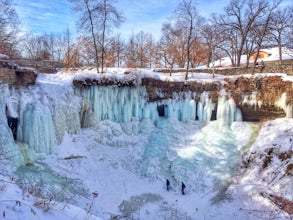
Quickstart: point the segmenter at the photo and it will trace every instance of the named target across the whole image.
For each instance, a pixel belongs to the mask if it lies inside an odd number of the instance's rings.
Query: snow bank
[[[272,198],[283,198],[283,202],[287,200],[293,204],[293,196],[292,192],[293,186],[293,162],[292,158],[293,154],[293,119],[278,119],[264,123],[254,144],[253,144],[244,158],[241,170],[241,173],[235,180],[229,191],[230,191],[236,200],[239,194],[245,197],[245,203],[250,204],[258,204],[255,207],[247,205],[246,209],[250,209],[250,212],[259,217],[263,217],[271,211],[268,210],[274,209],[275,214],[283,219],[289,218],[289,214],[285,208],[285,203],[281,204],[282,203],[277,204]],[[273,197],[270,198],[264,195],[270,195]]]

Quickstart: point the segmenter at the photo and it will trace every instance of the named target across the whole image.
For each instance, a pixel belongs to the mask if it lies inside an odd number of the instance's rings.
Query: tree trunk
[[[104,0],[104,12],[103,23],[102,30],[103,28],[102,33],[102,43],[101,41],[102,47],[101,62],[101,73],[105,72],[104,71],[104,66],[105,50],[105,33],[106,29],[107,13],[107,0]]]
[[[279,63],[282,64],[282,50],[281,39],[281,35],[279,32],[278,37],[278,43],[279,57]]]
[[[90,11],[88,2],[84,2],[86,3],[87,10],[89,15],[89,18],[91,26],[91,32],[93,40],[95,53],[95,59],[97,71],[98,74],[99,72],[98,56],[98,50],[96,42],[96,38],[94,32],[94,28],[92,16],[91,9]]]

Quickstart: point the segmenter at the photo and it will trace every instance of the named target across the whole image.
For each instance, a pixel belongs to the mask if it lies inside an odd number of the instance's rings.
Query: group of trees
[[[247,54],[247,65],[249,65],[249,58],[252,53],[266,47],[278,46],[280,51],[280,62],[282,58],[282,47],[293,48],[293,6],[282,7],[279,0],[273,2],[268,0],[231,0],[221,13],[212,14],[209,19],[203,17],[199,14],[194,0],[181,0],[168,20],[162,26],[160,39],[156,40],[152,34],[141,31],[137,33],[131,33],[128,40],[124,40],[119,33],[113,35],[115,29],[125,20],[123,14],[115,6],[116,0],[68,0],[72,5],[73,10],[80,15],[78,26],[81,31],[80,35],[75,38],[68,28],[63,34],[43,34],[39,35],[29,34],[22,36],[17,35],[19,21],[13,5],[13,0],[0,0],[1,13],[0,18],[0,52],[12,56],[16,54],[17,48],[21,48],[22,55],[35,60],[50,60],[61,63],[66,68],[93,65],[102,73],[105,67],[116,66],[136,67],[141,68],[163,67],[171,69],[175,67],[186,68],[186,79],[189,68],[193,68],[201,64],[207,64],[208,66],[221,57],[228,56],[231,60],[232,66],[240,67],[242,54]]]
[[[224,8],[224,13],[213,15],[212,24],[210,28],[215,30],[206,39],[213,39],[209,46],[212,52],[216,51],[217,49],[222,52],[231,59],[232,66],[236,66],[239,67],[241,63],[241,55],[246,54],[247,56],[247,66],[248,64],[249,58],[253,52],[257,53],[256,57],[257,59],[260,49],[263,47],[279,45],[280,55],[280,61],[282,58],[281,56],[282,52],[281,50],[283,46],[292,47],[292,38],[288,37],[292,34],[293,7],[280,8],[281,1],[275,1],[272,3],[267,0],[247,0],[243,1],[237,0],[232,0],[228,6]],[[254,66],[256,63],[256,59],[254,61]],[[278,38],[274,38],[277,34]],[[215,34],[217,36],[210,36]]]

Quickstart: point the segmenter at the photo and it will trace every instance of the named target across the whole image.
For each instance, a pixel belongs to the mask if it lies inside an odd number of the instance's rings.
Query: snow
[[[131,70],[129,74],[125,74],[125,69],[113,69],[103,76],[93,75],[94,70],[84,70],[77,73],[62,72],[50,75],[39,74],[36,85],[19,91],[8,90],[7,86],[1,85],[0,107],[0,141],[9,149],[15,149],[19,146],[22,150],[22,159],[31,166],[19,166],[15,161],[1,160],[0,171],[0,209],[7,219],[111,219],[116,217],[122,219],[249,219],[269,218],[271,212],[279,210],[258,193],[265,188],[271,188],[285,197],[292,200],[292,175],[276,180],[265,181],[264,179],[272,176],[276,167],[281,167],[280,172],[285,172],[285,165],[276,157],[264,172],[260,172],[261,161],[256,160],[249,169],[235,174],[242,157],[264,152],[276,143],[280,152],[292,150],[293,123],[292,119],[280,119],[268,122],[263,125],[241,122],[241,115],[233,100],[224,96],[218,100],[218,121],[209,121],[211,112],[216,105],[210,101],[208,92],[202,92],[200,101],[196,103],[192,98],[194,94],[173,94],[173,99],[165,100],[160,103],[165,106],[166,117],[159,117],[155,105],[149,105],[141,98],[145,96],[145,91],[139,84],[142,76],[166,80],[183,80],[184,75],[179,73],[171,77],[162,75],[145,70]],[[74,77],[82,80],[88,77],[98,79],[110,77],[116,81],[124,82],[130,78],[138,83],[135,88],[101,87],[96,86],[76,92],[71,85]],[[5,121],[5,106],[7,102],[9,114],[25,118],[20,124],[18,139],[27,142],[15,144]],[[191,80],[203,82],[224,81],[224,77],[217,75],[213,79],[210,74],[194,74]],[[186,195],[181,195],[181,180],[186,184]],[[165,184],[167,177],[171,183],[171,190],[167,192]],[[283,219],[289,217],[283,212],[278,212],[276,217]],[[33,131],[33,135],[25,135],[29,131]],[[263,185],[261,189],[254,184]],[[51,137],[45,142],[44,137]],[[10,141],[8,145],[3,139]]]
[[[273,47],[275,48],[262,49],[259,51],[263,51],[269,54],[269,56],[265,58],[260,58],[256,61],[260,62],[263,61],[265,62],[270,61],[275,61],[279,60],[279,48],[277,47]],[[231,60],[229,57],[224,57],[220,59],[215,61],[215,62],[210,64],[210,67],[214,67],[212,66],[219,67],[225,67],[230,66],[232,65]],[[293,52],[292,50],[285,47],[283,47],[282,50],[282,60],[286,60],[293,59]],[[247,61],[247,55],[241,55],[240,59],[240,63],[244,65]],[[208,66],[204,65],[197,68],[201,69],[205,68]],[[251,59],[250,62],[252,62]]]
[[[271,212],[271,214],[282,213],[284,219],[290,218],[288,214],[273,205],[274,211],[268,209],[268,207],[273,206],[269,202],[260,195],[261,192],[265,192],[283,197],[292,201],[293,199],[293,179],[292,175],[286,175],[286,169],[288,164],[292,163],[292,157],[290,158],[282,157],[281,155],[287,152],[293,151],[293,135],[292,131],[293,125],[293,119],[278,119],[264,123],[260,131],[258,136],[246,155],[244,160],[250,159],[252,162],[250,166],[237,179],[231,186],[229,190],[233,195],[245,195],[251,203],[257,202],[263,206],[263,212]],[[249,208],[256,217],[263,217],[264,213],[261,213],[252,206]],[[271,162],[263,163],[267,160],[268,156],[272,158]]]
[[[9,56],[8,56],[4,54],[0,54],[0,59],[9,59]]]

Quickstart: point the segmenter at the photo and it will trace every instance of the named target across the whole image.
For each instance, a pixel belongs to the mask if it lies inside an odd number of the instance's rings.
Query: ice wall
[[[0,83],[0,134],[0,160],[3,159],[7,159],[11,161],[17,167],[23,164],[24,162],[21,152],[16,144],[15,144],[12,132],[7,123],[6,112],[7,100],[10,94],[8,87],[8,85],[5,85]]]
[[[88,106],[94,113],[96,121],[109,120],[117,122],[126,123],[135,120],[140,120],[146,118],[150,118],[154,122],[158,119],[157,106],[147,102],[147,95],[145,89],[142,87],[128,87],[106,86],[92,86],[90,87],[82,88],[81,90],[77,90],[77,94],[81,95],[85,102],[84,106]],[[84,108],[83,112],[88,110]],[[81,120],[85,120],[84,118]]]
[[[37,153],[43,153],[47,154],[51,153],[52,149],[56,144],[55,130],[52,118],[51,113],[48,109],[43,109],[43,106],[36,103],[30,103],[26,105],[26,109],[23,114],[23,122],[21,126],[22,133],[20,141],[28,143],[31,149],[32,149]]]
[[[231,98],[228,99],[224,96],[218,98],[217,112],[217,116],[218,124],[222,126],[226,126],[229,125],[229,126],[235,121],[242,121],[242,117],[240,109],[236,107],[235,101]]]
[[[66,132],[70,133],[74,133],[79,131],[81,127],[80,115],[81,107],[81,98],[75,95],[72,84],[72,80],[58,79],[57,75],[45,75],[39,74],[36,85],[26,88],[14,89],[10,89],[6,86],[2,85],[0,94],[1,102],[1,112],[0,116],[1,126],[1,143],[5,148],[10,150],[15,149],[22,159],[18,158],[15,163],[16,165],[32,163],[46,155],[50,154],[55,146],[62,141],[63,137]],[[11,117],[18,118],[17,139],[15,142],[12,136],[5,133],[12,133],[7,124],[6,114]]]
[[[287,94],[285,93],[283,93],[279,100],[275,103],[279,108],[283,109],[286,114],[286,117],[289,118],[293,118],[293,105],[291,103],[287,103]]]
[[[135,87],[100,86],[93,86],[76,89],[76,93],[83,98],[83,109],[81,115],[82,124],[88,125],[93,121],[111,120],[112,121],[126,123],[134,120],[151,119],[155,124],[157,121],[159,116],[157,106],[164,106],[164,117],[169,118],[173,118],[181,121],[198,120],[201,124],[206,124],[211,120],[212,112],[216,110],[216,106],[218,105],[217,112],[217,118],[222,126],[231,125],[233,121],[241,121],[242,119],[240,110],[236,106],[235,102],[230,98],[228,99],[224,96],[219,98],[218,104],[213,103],[208,92],[204,92],[200,94],[189,92],[173,93],[172,99],[165,99],[155,102],[148,102],[147,94],[145,88],[139,86]],[[197,94],[200,98],[199,101],[196,101]]]
[[[135,121],[140,121],[146,119],[150,120],[156,126],[160,118],[158,110],[158,106],[163,106],[163,113],[162,117],[185,122],[198,120],[202,125],[206,125],[211,119],[212,112],[217,110],[217,116],[221,126],[229,126],[234,121],[241,120],[241,113],[237,108],[233,100],[225,97],[220,97],[218,103],[213,103],[208,92],[204,92],[199,94],[188,92],[173,93],[172,99],[164,99],[154,102],[149,102],[147,93],[145,88],[141,86],[91,86],[80,88],[74,88],[72,84],[72,79],[67,81],[57,75],[39,75],[35,85],[28,88],[22,88],[18,90],[10,89],[2,85],[1,106],[1,118],[3,130],[1,133],[2,137],[9,140],[10,149],[16,149],[23,157],[22,162],[30,163],[52,152],[54,146],[61,142],[65,133],[74,133],[79,131],[81,127],[97,126],[100,120],[108,120],[124,124]],[[4,132],[11,132],[8,126],[5,111],[7,105],[7,114],[18,119],[17,139],[18,147],[11,136],[3,135]],[[138,127],[134,127],[126,132],[135,134],[141,131]]]

